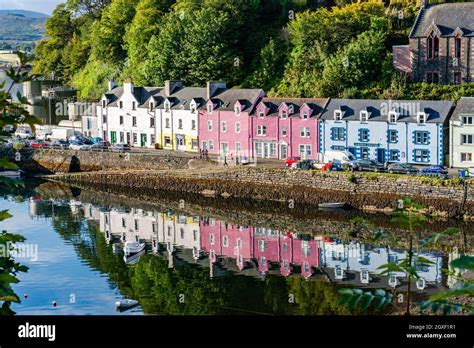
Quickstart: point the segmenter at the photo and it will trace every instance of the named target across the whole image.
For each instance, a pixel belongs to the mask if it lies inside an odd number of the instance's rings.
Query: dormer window
[[[258,116],[259,118],[263,118],[265,113],[263,109],[259,109],[258,112]]]
[[[439,39],[434,31],[430,34],[430,35],[427,40],[427,48],[428,50],[427,55],[428,59],[438,59],[439,55]]]
[[[210,115],[213,111],[213,105],[212,104],[208,104],[207,109],[207,111]]]
[[[392,111],[391,112],[390,111],[388,116],[389,120],[389,123],[397,123],[398,116],[396,112]]]
[[[165,112],[170,112],[170,103],[167,99],[164,104]]]
[[[122,109],[123,109],[123,101],[120,101],[119,104],[119,108]]]
[[[132,102],[132,110],[136,110],[136,102]]]
[[[190,105],[190,111],[192,114],[196,113],[196,103],[194,102],[193,101]]]
[[[287,117],[287,111],[286,110],[282,110],[281,113],[281,117],[282,119],[286,119]]]
[[[334,113],[334,120],[337,121],[341,121],[342,119],[342,111],[340,110],[335,110]]]
[[[303,111],[302,114],[302,118],[305,120],[307,120],[309,116],[309,112],[307,111]]]
[[[417,120],[418,124],[424,124],[426,123],[427,117],[426,113],[422,112],[419,112],[417,115]]]
[[[234,109],[235,113],[235,115],[239,116],[241,112],[241,107],[238,105],[236,105]]]
[[[462,42],[460,37],[456,37],[455,40],[455,50],[454,54],[455,58],[461,59],[461,54]]]
[[[154,110],[154,103],[152,102],[149,103],[149,108],[152,113]]]
[[[360,121],[363,122],[367,122],[368,120],[368,112],[366,111],[360,111]]]
[[[105,108],[106,106],[106,100],[103,100],[102,103],[102,107]]]

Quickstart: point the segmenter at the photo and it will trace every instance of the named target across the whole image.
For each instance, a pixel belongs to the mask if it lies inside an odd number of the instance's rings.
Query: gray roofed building
[[[290,117],[299,114],[301,107],[306,104],[312,110],[312,114],[308,117],[317,117],[323,112],[326,105],[329,99],[323,98],[264,98],[259,102],[264,104],[269,110],[266,116],[278,116],[278,110],[281,105],[285,103],[288,107],[293,106],[293,113],[289,115]]]
[[[474,115],[474,97],[462,97],[456,105],[451,118],[451,121],[459,121],[461,115],[469,114]]]
[[[264,93],[262,89],[230,89],[218,88],[214,94],[211,98],[211,101],[215,104],[214,110],[219,111],[233,111],[235,103],[239,101],[242,106],[241,112],[251,112],[257,101]]]
[[[453,102],[449,101],[400,100],[376,100],[354,99],[331,99],[321,116],[322,120],[334,120],[334,111],[338,110],[342,111],[342,120],[355,121],[360,121],[360,111],[368,111],[368,121],[374,121],[387,122],[389,111],[395,111],[399,115],[398,120],[401,122],[410,122],[417,123],[417,116],[418,112],[425,112],[427,115],[426,123],[444,123],[447,119],[453,106]]]

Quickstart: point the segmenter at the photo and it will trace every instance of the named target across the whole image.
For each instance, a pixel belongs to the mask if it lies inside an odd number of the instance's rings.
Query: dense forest
[[[69,0],[64,4],[59,5],[46,23],[46,39],[40,42],[36,49],[36,73],[45,74],[77,88],[82,99],[96,99],[105,91],[108,80],[123,81],[130,78],[136,85],[160,86],[166,79],[181,79],[189,86],[201,86],[210,80],[222,80],[233,86],[264,89],[268,95],[294,97],[424,98],[443,99],[457,99],[462,95],[474,95],[474,87],[471,83],[458,86],[440,86],[410,83],[392,69],[391,45],[408,43],[408,35],[419,8],[416,0],[393,1],[385,3],[374,0],[353,3],[349,0],[328,1],[324,0]]]

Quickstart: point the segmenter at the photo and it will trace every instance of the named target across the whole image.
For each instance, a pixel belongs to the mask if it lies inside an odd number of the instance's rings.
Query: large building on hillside
[[[411,76],[413,81],[439,84],[457,84],[474,81],[474,2],[435,4],[428,5],[424,3],[421,8],[409,36],[409,40],[411,67]]]

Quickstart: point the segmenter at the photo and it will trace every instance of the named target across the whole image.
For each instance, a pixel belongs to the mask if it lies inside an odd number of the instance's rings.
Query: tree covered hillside
[[[131,79],[137,85],[162,85],[166,79],[181,79],[189,86],[201,85],[210,80],[223,80],[234,86],[264,88],[269,95],[296,97],[393,97],[418,98],[420,89],[424,89],[423,97],[443,98],[474,93],[471,85],[439,87],[410,84],[392,69],[391,45],[408,43],[408,34],[418,11],[416,0],[397,1],[387,4],[374,0],[361,1],[356,3],[346,0],[327,1],[319,0],[68,0],[65,4],[59,5],[46,24],[46,39],[37,46],[36,73],[52,74],[59,79],[78,88],[82,99],[97,99],[106,89],[107,81]]]

